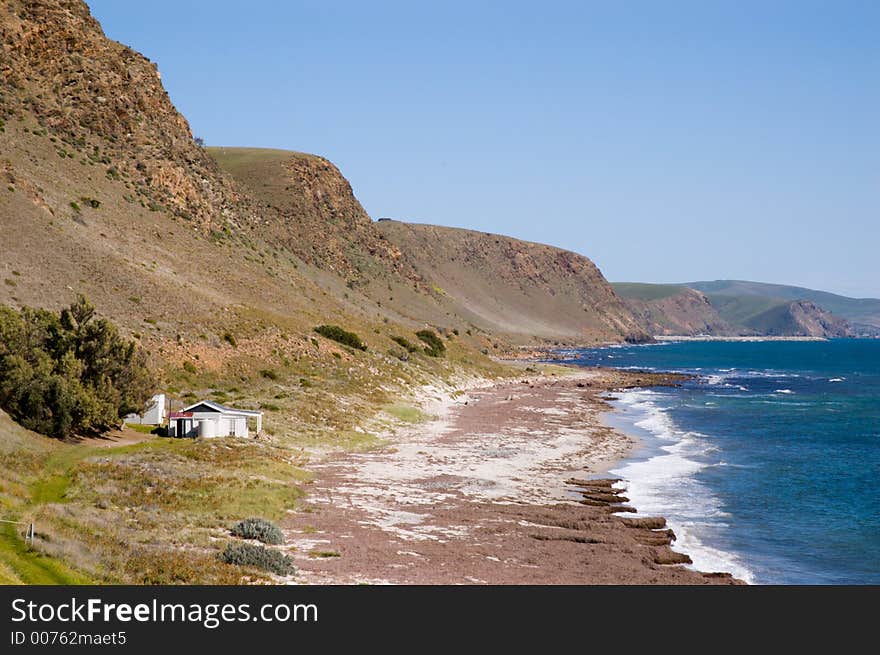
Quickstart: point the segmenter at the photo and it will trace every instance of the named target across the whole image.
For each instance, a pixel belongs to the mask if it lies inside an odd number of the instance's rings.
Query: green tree
[[[119,424],[125,414],[142,411],[156,386],[155,377],[147,365],[146,356],[134,343],[123,338],[109,320],[95,317],[95,308],[81,295],[59,314],[45,310],[24,308],[19,312],[0,305],[0,406],[25,427],[44,434],[61,438],[80,432],[106,430]]]

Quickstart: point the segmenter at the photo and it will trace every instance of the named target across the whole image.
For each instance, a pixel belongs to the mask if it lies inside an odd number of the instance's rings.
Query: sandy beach
[[[630,453],[636,440],[602,423],[601,416],[611,408],[601,397],[612,389],[675,383],[675,376],[593,369],[566,375],[529,375],[513,382],[477,387],[458,393],[434,389],[421,400],[429,419],[383,435],[385,447],[366,453],[337,455],[313,466],[316,476],[309,488],[305,507],[285,521],[286,545],[298,568],[297,582],[308,584],[687,584],[733,583],[729,574],[691,571],[687,555],[674,551],[674,536],[660,517],[643,517],[626,505],[625,485],[603,476],[603,472]]]

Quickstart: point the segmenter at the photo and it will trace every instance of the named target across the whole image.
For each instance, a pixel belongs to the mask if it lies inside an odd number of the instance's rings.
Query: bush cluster
[[[405,338],[400,336],[391,336],[391,339],[402,347],[409,353],[413,353],[417,351],[418,347],[411,342]]]
[[[290,575],[295,573],[295,568],[290,557],[276,550],[267,548],[263,546],[246,543],[229,544],[220,556],[222,561],[228,564],[254,567],[280,575]]]
[[[120,424],[122,415],[143,411],[158,383],[146,364],[146,355],[133,342],[122,337],[110,320],[94,318],[95,309],[81,294],[74,303],[60,313],[26,307],[19,311],[0,305],[0,406],[24,427],[49,436],[64,438],[75,433],[102,432]]]
[[[432,357],[439,357],[443,356],[446,350],[445,344],[441,340],[434,331],[426,329],[417,332],[416,335],[420,340],[426,344],[425,353]]]
[[[283,543],[284,538],[281,530],[274,524],[262,518],[248,518],[237,523],[231,530],[232,535],[248,539],[255,539],[264,543],[275,545]]]
[[[358,335],[335,325],[322,325],[314,328],[314,331],[324,337],[342,344],[359,350],[366,351],[367,347],[362,341]]]

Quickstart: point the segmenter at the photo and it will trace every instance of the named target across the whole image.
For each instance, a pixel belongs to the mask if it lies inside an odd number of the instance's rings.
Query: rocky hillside
[[[481,329],[533,341],[561,339],[573,343],[589,343],[626,339],[638,341],[646,338],[646,334],[594,264],[584,256],[557,248],[497,235],[453,228],[406,223],[384,219],[377,224],[382,234],[409,258],[418,272],[456,313]]]
[[[431,325],[443,332],[453,330],[499,336],[517,343],[553,342],[586,343],[639,339],[645,336],[590,260],[574,253],[496,235],[386,220],[373,222],[356,199],[349,184],[336,167],[321,157],[288,151],[223,147],[208,149],[224,169],[259,202],[264,211],[277,213],[256,230],[265,240],[282,245],[306,261],[345,277],[348,288],[357,290],[378,303],[384,316],[398,321]]]
[[[155,439],[131,429],[72,448],[17,429],[0,412],[0,501],[6,515],[38,523],[38,556],[26,549],[10,523],[0,533],[0,582],[231,583],[243,580],[241,570],[221,564],[217,556],[234,522],[254,514],[278,521],[295,509],[310,474],[302,468],[311,456],[380,446],[376,433],[420,414],[406,403],[419,385],[448,389],[466,379],[520,375],[521,371],[488,358],[516,342],[613,342],[639,333],[637,324],[590,261],[573,253],[499,237],[451,231],[393,230],[370,220],[339,171],[322,157],[274,151],[208,151],[195,143],[188,124],[169,101],[154,63],[106,37],[81,0],[7,0],[0,9],[0,304],[58,309],[82,293],[149,354],[173,411],[201,398],[265,412],[262,439],[210,443]],[[330,323],[357,334],[366,349],[346,347],[313,328]],[[437,334],[415,334],[428,326]]]
[[[772,336],[800,336],[823,337],[831,338],[852,336],[851,328],[846,321],[824,310],[811,301],[805,300],[800,300],[780,304],[751,318],[745,323],[746,327],[753,329],[757,334]]]
[[[121,182],[135,203],[169,212],[198,226],[201,230],[241,229],[257,221],[253,206],[218,171],[215,162],[196,144],[186,119],[175,110],[163,87],[157,65],[129,48],[106,38],[98,22],[91,16],[85,3],[78,0],[7,0],[0,8],[0,79],[2,83],[0,115],[4,120],[29,119],[32,136],[51,139],[56,159],[68,158],[91,168],[91,174]]]
[[[749,305],[764,303],[779,303],[784,301],[807,300],[849,322],[858,333],[872,336],[880,333],[880,299],[872,298],[853,298],[827,292],[802,287],[737,280],[717,280],[687,283],[686,286],[702,291],[724,312],[724,307],[728,305],[749,311]],[[759,313],[752,311],[752,315]]]
[[[751,294],[707,294],[685,285],[672,285],[632,283],[614,283],[614,288],[625,301],[647,331],[655,335],[763,336],[808,336],[828,338],[854,336],[854,331],[848,322],[808,300],[788,300]]]
[[[305,261],[343,276],[350,286],[365,285],[369,280],[391,273],[418,286],[420,279],[399,250],[386,240],[355,197],[350,184],[333,164],[322,157],[290,151],[249,148],[207,148],[209,154],[255,198],[259,199],[262,210],[270,214],[271,219],[262,222],[257,230],[265,239],[284,246]]]
[[[624,284],[613,284],[615,291],[619,294],[647,332],[653,335],[731,335],[738,333],[736,329],[721,318],[707,297],[698,291],[684,287],[669,285]]]
[[[223,350],[219,336],[228,331],[256,339],[263,332],[280,329],[296,332],[304,345],[312,325],[332,319],[358,326],[372,334],[431,326],[442,332],[468,332],[471,346],[482,349],[510,337],[516,340],[615,341],[637,333],[639,329],[590,261],[572,254],[495,237],[461,240],[454,230],[442,233],[452,241],[440,248],[435,240],[401,232],[401,243],[369,218],[338,169],[321,157],[279,151],[201,148],[163,89],[157,64],[106,37],[82,0],[11,0],[0,5],[0,170],[0,218],[5,239],[0,240],[0,303],[61,307],[80,291],[157,355],[177,357],[196,349]],[[463,279],[439,257],[443,254],[474,263]]]

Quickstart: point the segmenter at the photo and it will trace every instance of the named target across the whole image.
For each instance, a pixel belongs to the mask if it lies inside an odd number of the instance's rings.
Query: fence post
[[[26,540],[25,538],[26,543],[29,543],[31,548],[35,547],[34,546],[34,524],[32,521],[29,525],[26,535]]]

